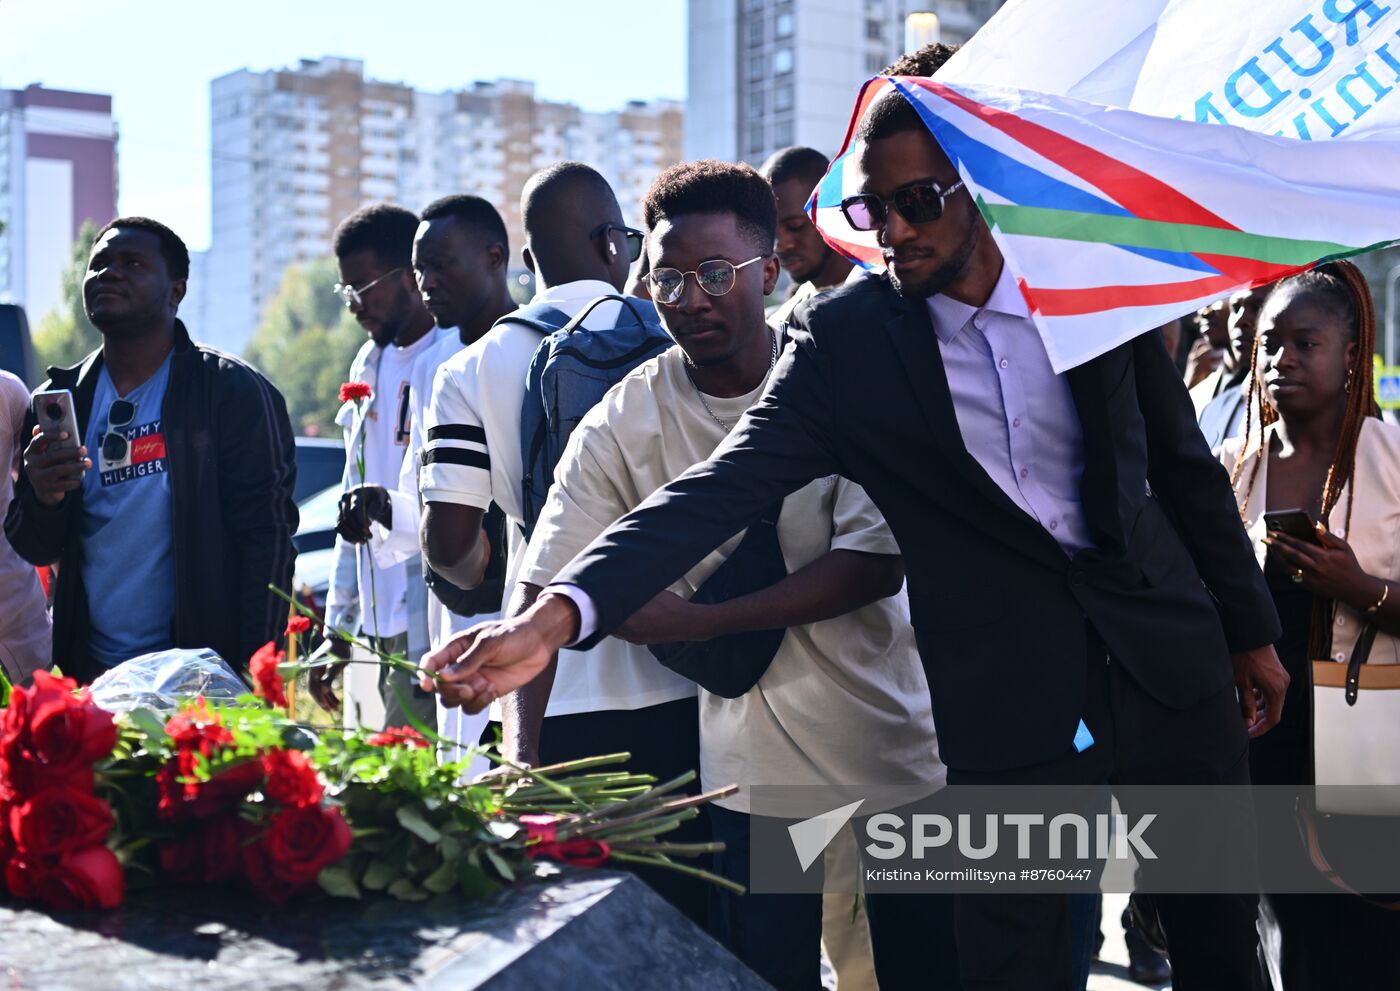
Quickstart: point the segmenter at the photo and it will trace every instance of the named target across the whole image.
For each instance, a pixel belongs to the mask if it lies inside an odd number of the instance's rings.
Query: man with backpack
[[[488,334],[452,358],[437,374],[425,421],[426,443],[419,476],[424,508],[421,536],[425,559],[434,572],[461,588],[475,588],[491,560],[506,552],[513,571],[528,528],[548,489],[555,458],[573,425],[613,382],[669,344],[651,302],[617,298],[641,243],[641,234],[625,227],[616,197],[603,177],[586,165],[564,161],[534,175],[521,193],[526,243],[522,256],[540,284],[533,303],[502,318]],[[500,700],[504,752],[510,760],[538,765],[621,750],[633,754],[629,767],[666,780],[698,767],[697,701],[694,683],[662,667],[645,648],[611,638],[589,652],[560,651],[546,707],[532,705],[541,696],[528,690]],[[701,884],[664,872],[648,872],[647,882],[698,922],[704,923],[706,895]],[[483,513],[494,502],[505,513],[508,548],[496,547],[482,532]],[[528,467],[522,446],[536,453]]]

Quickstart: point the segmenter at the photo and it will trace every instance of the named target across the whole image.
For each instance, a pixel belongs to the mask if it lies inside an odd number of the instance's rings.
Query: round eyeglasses
[[[723,259],[708,260],[700,264],[696,270],[683,272],[674,268],[664,267],[653,269],[647,277],[653,299],[659,303],[672,305],[679,301],[684,292],[685,276],[693,275],[698,286],[707,294],[714,297],[723,296],[732,290],[738,270],[761,260],[766,256],[759,255],[737,265]]]
[[[363,295],[376,285],[394,275],[403,271],[403,267],[398,267],[359,287],[354,287],[347,284],[337,283],[333,286],[332,291],[341,298],[347,308],[363,305]]]

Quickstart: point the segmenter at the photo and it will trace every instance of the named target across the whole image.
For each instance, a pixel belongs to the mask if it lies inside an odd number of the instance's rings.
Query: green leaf
[[[456,861],[448,860],[442,863],[440,867],[422,881],[422,886],[429,891],[438,894],[443,894],[452,889],[458,880],[458,865]]]
[[[361,880],[361,884],[367,889],[373,891],[382,891],[401,878],[401,871],[393,865],[381,859],[376,858],[371,860]]]
[[[490,847],[485,847],[484,853],[501,876],[508,881],[514,881],[516,878],[514,871],[506,860]]]
[[[462,841],[458,838],[450,835],[444,835],[439,846],[439,851],[443,859],[450,861],[458,859],[464,853]]]
[[[423,901],[429,897],[428,893],[405,878],[401,878],[388,887],[387,893],[394,898],[405,901]]]
[[[405,829],[429,843],[437,843],[441,838],[441,833],[423,818],[422,813],[415,807],[411,805],[401,805],[395,811],[395,815],[398,821]]]
[[[11,689],[11,683],[5,676],[3,670],[0,670],[0,707],[7,706],[9,701]]]
[[[463,860],[459,866],[459,878],[462,894],[467,897],[474,898],[485,897],[498,891],[501,886],[476,864]]]
[[[318,876],[318,884],[329,896],[358,899],[362,896],[349,868],[342,866],[331,866],[322,869]]]
[[[157,742],[166,739],[165,723],[154,711],[146,707],[139,707],[129,711],[125,716],[131,725],[145,735],[154,738]]]

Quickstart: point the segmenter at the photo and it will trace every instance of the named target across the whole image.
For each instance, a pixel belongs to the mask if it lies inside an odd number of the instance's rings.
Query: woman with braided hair
[[[1259,313],[1254,385],[1248,398],[1244,436],[1224,443],[1221,458],[1232,471],[1241,518],[1253,538],[1284,628],[1276,650],[1291,679],[1280,725],[1250,743],[1251,780],[1257,785],[1311,784],[1311,660],[1347,662],[1367,621],[1378,629],[1367,663],[1400,664],[1400,441],[1400,430],[1377,418],[1372,379],[1375,321],[1369,289],[1359,269],[1347,262],[1333,262],[1277,283]],[[1266,895],[1277,929],[1275,977],[1282,979],[1282,991],[1317,988],[1393,986],[1400,971],[1400,913],[1384,911],[1355,896]],[[1264,512],[1303,509],[1315,523],[1316,542],[1265,529]],[[1306,856],[1300,841],[1295,854]]]

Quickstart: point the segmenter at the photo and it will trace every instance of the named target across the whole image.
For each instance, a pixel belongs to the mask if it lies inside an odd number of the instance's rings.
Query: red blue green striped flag
[[[1242,287],[1264,284],[1327,260],[1355,254],[1400,241],[1400,141],[1384,140],[1308,142],[1226,126],[1159,117],[1004,87],[940,83],[929,77],[874,77],[862,87],[841,152],[808,203],[808,212],[830,245],[868,269],[884,268],[875,233],[852,230],[838,207],[842,198],[857,191],[858,124],[878,99],[908,99],[959,171],[1017,280],[1057,372],[1082,363],[1133,337]]]

